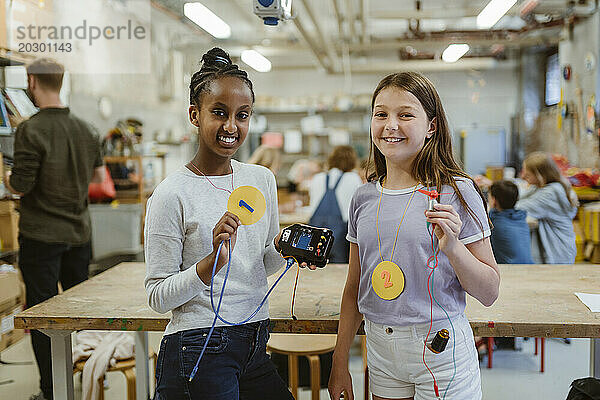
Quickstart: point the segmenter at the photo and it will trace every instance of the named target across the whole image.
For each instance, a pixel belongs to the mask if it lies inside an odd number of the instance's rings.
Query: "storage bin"
[[[92,243],[93,259],[96,260],[108,256],[120,254],[135,254],[141,252],[143,248],[140,241],[141,237],[141,230],[142,214],[143,208],[142,204],[121,204],[117,206],[102,204],[95,204],[89,206],[92,228]]]

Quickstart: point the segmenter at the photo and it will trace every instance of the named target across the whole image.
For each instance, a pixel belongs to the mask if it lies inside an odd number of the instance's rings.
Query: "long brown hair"
[[[567,198],[572,206],[577,206],[578,202],[575,198],[571,196],[571,185],[562,175],[558,167],[555,162],[548,153],[542,152],[533,152],[527,156],[523,162],[523,167],[534,175],[535,175],[541,187],[551,183],[557,182],[560,183],[564,190]]]
[[[335,147],[330,154],[328,158],[328,168],[338,168],[343,172],[347,172],[351,171],[356,167],[357,159],[356,153],[354,149],[350,146],[346,145],[341,145]]]
[[[390,87],[401,89],[413,94],[420,102],[424,109],[429,121],[436,120],[436,131],[430,138],[426,138],[424,145],[415,158],[411,167],[411,174],[414,179],[427,186],[436,187],[439,194],[442,190],[442,185],[450,185],[454,190],[462,206],[475,220],[483,231],[483,226],[469,205],[465,201],[456,184],[455,177],[461,177],[470,180],[481,198],[487,213],[487,203],[481,191],[470,176],[463,171],[454,158],[452,149],[451,136],[446,116],[439,96],[433,84],[424,76],[416,72],[401,72],[388,75],[380,81],[372,96],[372,110],[373,110],[376,98],[381,91]],[[381,182],[386,175],[387,169],[385,157],[374,144],[370,133],[371,140],[367,175],[369,181],[377,180]]]

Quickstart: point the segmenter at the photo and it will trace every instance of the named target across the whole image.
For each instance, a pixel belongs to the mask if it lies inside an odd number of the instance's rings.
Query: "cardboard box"
[[[583,206],[583,228],[584,238],[586,241],[590,241],[596,244],[600,242],[600,203],[591,203]]]
[[[504,167],[502,166],[486,166],[486,177],[491,180],[494,181],[498,181],[503,179]]]
[[[20,272],[17,270],[13,272],[4,272],[0,273],[0,352],[13,344],[14,344],[24,337],[24,330],[19,330],[14,328],[14,317],[24,309],[25,303],[25,287]]]
[[[16,211],[8,214],[0,214],[0,251],[7,251],[18,250],[19,246],[18,241],[18,227],[19,215]]]
[[[11,200],[0,200],[0,215],[4,215],[9,214],[16,212],[16,202]]]
[[[573,226],[576,237],[576,247],[577,251],[576,255],[575,262],[583,262],[585,259],[585,242],[583,229],[579,221],[573,221]]]
[[[593,244],[593,249],[591,253],[591,255],[589,259],[591,263],[598,264],[600,263],[600,245],[596,244]]]
[[[8,25],[6,5],[7,2],[3,0],[4,1],[0,1],[0,47],[7,48],[8,46],[7,33]]]
[[[23,304],[18,304],[6,310],[0,314],[0,351],[1,351],[16,343],[24,337],[24,330],[14,328],[14,317],[23,310]]]
[[[9,308],[15,304],[20,302],[21,298],[22,290],[21,281],[18,270],[14,272],[4,272],[0,273],[0,311],[5,310]]]

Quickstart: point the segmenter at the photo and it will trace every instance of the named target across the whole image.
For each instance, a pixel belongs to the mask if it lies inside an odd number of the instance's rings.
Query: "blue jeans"
[[[204,344],[209,328],[201,328],[174,333],[163,337],[158,358],[156,376],[157,386],[155,400],[239,400],[255,400],[270,399],[293,400],[293,397],[277,372],[276,368],[266,353],[266,346],[269,336],[269,319],[239,326],[215,327],[194,379],[189,383],[189,378]]]

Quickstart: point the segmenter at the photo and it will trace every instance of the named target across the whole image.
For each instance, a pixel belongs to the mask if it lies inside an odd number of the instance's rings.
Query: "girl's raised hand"
[[[459,236],[461,230],[462,224],[460,217],[452,205],[435,203],[435,211],[426,211],[425,214],[429,223],[435,224],[435,228],[434,232],[439,242],[439,246],[440,250],[445,251],[459,242],[458,236]]]
[[[218,270],[229,261],[229,245],[231,244],[231,250],[233,251],[236,242],[237,234],[237,230],[241,223],[238,217],[234,214],[228,211],[227,211],[216,224],[213,230],[213,253],[217,258],[218,256],[217,269]],[[226,241],[221,248],[220,254],[216,254],[221,241]],[[231,242],[228,242],[230,238]]]

